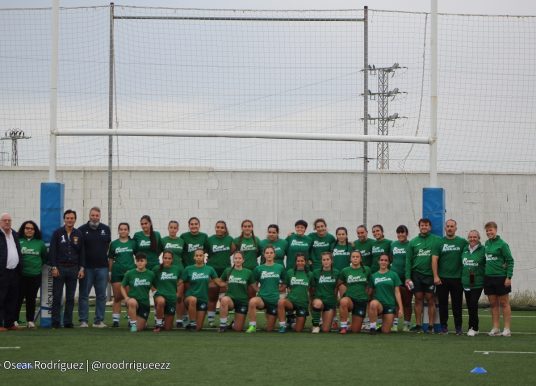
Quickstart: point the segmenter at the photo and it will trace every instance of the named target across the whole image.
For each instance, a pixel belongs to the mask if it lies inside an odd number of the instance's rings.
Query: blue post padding
[[[53,232],[62,225],[64,206],[64,184],[53,182],[55,183],[41,183],[40,208],[41,209],[40,218],[41,229],[43,241],[48,244],[49,243]]]
[[[422,210],[423,214],[423,218],[429,218],[432,224],[432,233],[442,237],[443,235],[443,225],[445,221],[446,206],[445,201],[445,190],[442,188],[423,188],[423,206]]]

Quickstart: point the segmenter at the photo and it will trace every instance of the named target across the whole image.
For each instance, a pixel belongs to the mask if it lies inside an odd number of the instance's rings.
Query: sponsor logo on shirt
[[[372,249],[372,253],[375,254],[381,253],[385,253],[385,249],[381,247],[373,246]]]
[[[188,252],[193,252],[198,249],[202,247],[202,245],[198,243],[194,244],[189,244],[188,247]]]
[[[383,276],[381,277],[376,277],[374,280],[374,284],[377,285],[378,283],[387,282],[392,282],[392,278]]]
[[[295,246],[308,247],[308,244],[304,241],[294,239],[291,243],[291,246]]]
[[[464,266],[473,267],[478,267],[479,265],[477,261],[471,260],[467,258],[463,258],[463,260],[462,261]]]
[[[363,282],[366,282],[366,277],[359,275],[356,276],[352,275],[348,275],[347,280],[346,279],[347,284]]]
[[[164,249],[169,249],[174,250],[172,249],[182,250],[183,248],[180,244],[176,244],[168,242],[167,242],[164,247]]]
[[[149,241],[151,240],[140,240],[139,245],[141,247],[150,247],[151,242]]]
[[[332,255],[335,256],[349,256],[350,254],[350,252],[345,250],[334,249]]]
[[[221,252],[230,251],[230,247],[229,246],[221,245],[213,245],[212,248],[212,252],[215,253]]]
[[[150,286],[151,284],[151,282],[149,280],[140,278],[135,278],[134,281],[134,287],[143,286]]]
[[[275,278],[279,279],[279,275],[280,276],[277,272],[266,271],[262,271],[260,279],[262,280],[265,279]]]
[[[397,254],[404,254],[406,253],[406,249],[405,248],[395,247],[394,247],[392,252],[394,255]]]
[[[291,286],[307,286],[310,284],[304,279],[300,278],[292,277],[290,283]]]
[[[335,283],[336,281],[335,277],[329,276],[320,276],[319,280],[319,284],[330,283]]]
[[[242,244],[241,247],[240,251],[256,251],[257,249],[255,245],[251,244]]]
[[[117,247],[115,250],[115,254],[125,253],[129,252],[131,253],[133,252],[132,248],[128,247]]]
[[[329,243],[328,242],[315,240],[313,243],[313,248],[318,248],[329,247]]]
[[[497,261],[498,259],[498,257],[491,254],[485,254],[486,260],[487,261]]]
[[[39,251],[35,250],[32,248],[28,248],[23,246],[22,248],[21,246],[21,253],[24,255],[34,255],[36,256],[40,254]]]
[[[178,278],[176,274],[169,272],[171,273],[166,272],[162,272],[160,278],[160,280],[177,280]]]
[[[191,278],[192,281],[201,280],[208,280],[210,276],[204,273],[197,272],[193,272]]]
[[[430,257],[431,255],[431,250],[429,249],[419,249],[417,253],[417,257]]]
[[[228,284],[235,284],[246,285],[247,283],[248,282],[244,279],[243,278],[232,275],[228,278]]]
[[[444,244],[443,243],[442,252],[458,252],[460,251],[460,247],[456,246],[457,245]]]

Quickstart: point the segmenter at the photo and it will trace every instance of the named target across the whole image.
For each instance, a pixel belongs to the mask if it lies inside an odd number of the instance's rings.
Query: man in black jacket
[[[7,213],[3,213],[0,217],[0,331],[15,330],[17,329],[14,323],[16,321],[17,307],[19,292],[20,280],[22,269],[22,256],[18,236],[16,232],[11,228],[12,220],[11,216]]]

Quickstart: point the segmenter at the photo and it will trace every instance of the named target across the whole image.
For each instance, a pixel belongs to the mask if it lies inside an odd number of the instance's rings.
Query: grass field
[[[35,385],[51,382],[55,384],[102,385],[116,384],[245,385],[354,385],[374,382],[378,384],[415,385],[433,384],[448,385],[532,385],[536,370],[536,312],[514,311],[512,338],[490,337],[483,333],[477,337],[428,335],[401,332],[388,335],[349,334],[344,336],[335,333],[312,335],[309,331],[299,334],[290,332],[285,334],[259,332],[252,334],[227,332],[223,334],[208,330],[197,333],[178,330],[156,334],[149,330],[135,334],[129,332],[123,319],[120,329],[25,329],[0,333],[0,379],[3,385]],[[92,365],[98,366],[95,361],[110,362],[169,362],[169,370],[91,370]],[[67,362],[81,362],[91,368],[81,370],[13,370],[15,363],[30,363],[35,366],[35,361],[52,363]],[[488,331],[490,327],[489,310],[481,310],[481,332]],[[478,366],[487,370],[487,374],[470,374],[471,370]]]

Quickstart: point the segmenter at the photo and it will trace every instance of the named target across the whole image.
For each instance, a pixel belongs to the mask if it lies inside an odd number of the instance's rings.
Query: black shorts
[[[507,294],[511,292],[511,287],[504,287],[504,281],[506,280],[506,276],[484,276],[484,291],[485,295],[493,295],[502,296]]]
[[[147,320],[150,312],[150,306],[145,304],[139,304],[138,302],[138,307],[136,313],[137,316]]]
[[[237,300],[232,299],[233,301],[235,314],[240,314],[247,315],[248,309],[248,303],[244,303]]]
[[[353,304],[352,313],[353,316],[357,316],[363,318],[366,316],[366,312],[368,304],[368,302],[364,301],[359,301],[352,299],[351,299]]]
[[[264,298],[261,297],[262,300],[264,304],[264,309],[265,309],[267,314],[269,315],[273,315],[273,316],[277,315],[277,303],[274,304],[272,303],[267,302]]]
[[[424,275],[418,272],[412,272],[412,279],[414,286],[413,293],[421,292],[426,293],[434,293],[435,291],[434,279],[433,276]]]

